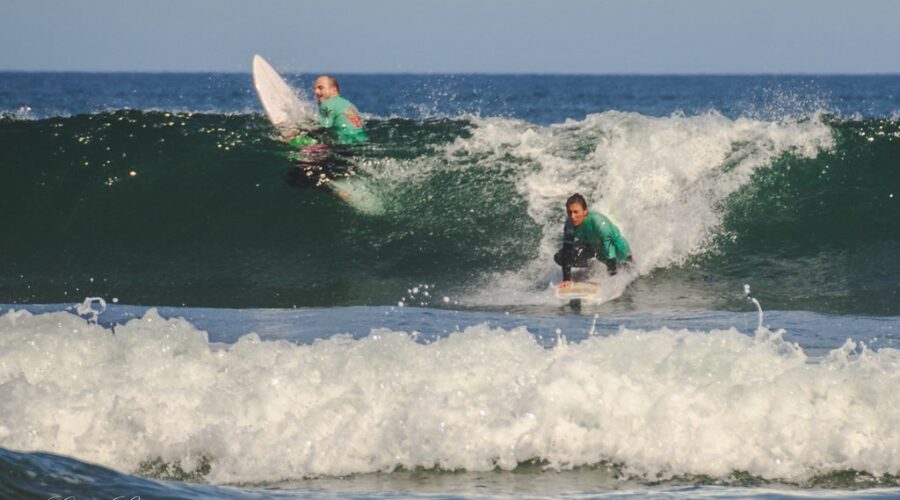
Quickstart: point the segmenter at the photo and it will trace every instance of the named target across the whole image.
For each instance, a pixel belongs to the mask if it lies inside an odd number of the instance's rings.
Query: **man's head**
[[[337,81],[334,77],[327,75],[322,75],[317,78],[314,83],[314,91],[317,101],[320,103],[326,100],[339,95],[339,85]]]
[[[580,226],[584,221],[587,215],[587,204],[585,199],[580,193],[575,193],[566,200],[566,209],[568,220],[575,226]]]

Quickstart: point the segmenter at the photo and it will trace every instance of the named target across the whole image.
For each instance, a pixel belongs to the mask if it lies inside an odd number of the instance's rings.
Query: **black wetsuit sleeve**
[[[332,139],[329,133],[328,129],[320,128],[316,128],[307,132],[307,135],[315,139],[321,143],[330,143]]]
[[[566,223],[564,227],[563,244],[561,255],[561,263],[563,278],[564,281],[571,281],[571,268],[575,257],[574,242],[574,227],[570,224]]]

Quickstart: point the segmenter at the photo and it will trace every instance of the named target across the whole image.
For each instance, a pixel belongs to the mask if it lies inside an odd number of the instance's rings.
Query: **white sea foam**
[[[372,215],[379,214],[384,212],[384,203],[375,189],[375,186],[359,178],[351,178],[347,179],[331,180],[331,186],[334,192],[343,200],[355,209],[362,213]]]
[[[801,121],[764,121],[746,118],[731,119],[714,112],[696,116],[651,117],[633,113],[610,111],[548,127],[538,127],[519,121],[494,118],[477,120],[471,138],[459,139],[446,151],[449,158],[480,158],[479,163],[488,165],[507,164],[516,171],[514,183],[527,204],[528,215],[543,229],[538,256],[527,268],[489,278],[499,288],[518,291],[513,303],[546,302],[549,291],[538,285],[560,280],[560,271],[551,258],[560,246],[565,199],[576,191],[585,195],[591,208],[609,216],[631,244],[638,275],[679,263],[706,250],[722,219],[721,203],[749,182],[755,171],[769,166],[784,153],[809,158],[833,146],[832,130],[817,117]],[[509,297],[475,293],[467,302],[509,304]]]
[[[654,477],[688,473],[720,477],[738,469],[768,478],[798,479],[834,470],[861,469],[875,474],[900,473],[900,351],[886,348],[874,352],[849,341],[818,363],[810,363],[800,348],[763,329],[753,339],[734,330],[627,330],[545,350],[525,328],[507,330],[478,325],[427,344],[414,341],[417,334],[376,329],[360,341],[341,334],[309,345],[263,340],[251,333],[231,345],[209,345],[207,334],[183,320],[165,320],[153,310],[113,331],[68,313],[33,314],[14,310],[0,317],[0,446],[17,450],[45,450],[133,472],[144,459],[180,460],[186,468],[203,454],[214,459],[209,479],[215,482],[257,482],[417,467],[476,470],[511,469],[530,459],[545,460],[551,468],[565,468],[607,460],[623,464],[628,472]]]

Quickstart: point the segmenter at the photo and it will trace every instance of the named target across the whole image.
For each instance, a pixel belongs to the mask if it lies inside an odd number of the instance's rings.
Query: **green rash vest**
[[[320,117],[319,122],[320,127],[328,131],[339,144],[349,144],[363,142],[367,140],[361,116],[355,106],[348,100],[340,96],[335,96],[320,103],[319,112]]]
[[[571,230],[575,239],[586,243],[597,251],[598,257],[602,256],[606,260],[614,259],[619,263],[625,261],[631,254],[629,245],[618,229],[605,215],[589,210],[584,222],[580,225],[574,227],[570,221],[566,221],[566,231]]]

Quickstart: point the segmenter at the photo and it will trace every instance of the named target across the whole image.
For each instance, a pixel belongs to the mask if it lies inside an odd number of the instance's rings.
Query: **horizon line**
[[[632,77],[637,76],[684,77],[707,76],[741,76],[745,77],[756,76],[900,76],[900,71],[894,72],[814,72],[810,71],[784,72],[779,71],[765,72],[750,71],[746,72],[635,72],[491,72],[471,71],[462,72],[408,71],[374,71],[370,72],[340,71],[316,71],[318,72],[281,70],[282,74],[299,75],[335,74],[353,76],[521,76],[599,76]],[[0,74],[113,74],[184,75],[218,74],[233,75],[252,75],[252,70],[243,71],[235,70],[87,70],[83,69],[73,70],[41,69],[0,69]]]

